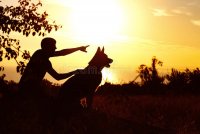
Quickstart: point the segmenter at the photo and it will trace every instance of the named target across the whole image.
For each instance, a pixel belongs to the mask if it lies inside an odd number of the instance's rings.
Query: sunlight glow
[[[76,40],[88,43],[106,43],[112,41],[114,41],[119,38],[119,34],[121,29],[123,25],[123,14],[122,10],[117,2],[113,0],[108,0],[110,1],[104,0],[83,0],[85,1],[78,0],[74,0],[73,4],[71,5],[72,11],[69,19],[71,28],[72,34],[75,39]]]
[[[117,83],[118,81],[115,75],[110,69],[104,68],[102,71],[103,81],[101,82],[105,83],[106,82]]]

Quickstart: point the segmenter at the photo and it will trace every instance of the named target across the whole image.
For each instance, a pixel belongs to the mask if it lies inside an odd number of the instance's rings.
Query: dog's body
[[[80,106],[80,102],[82,98],[85,98],[86,100],[86,105],[89,107],[91,107],[93,95],[97,87],[98,87],[102,80],[102,74],[101,72],[104,67],[110,67],[110,65],[108,64],[112,63],[113,60],[109,58],[108,57],[104,52],[104,47],[101,51],[100,48],[98,48],[96,53],[92,59],[89,63],[89,65],[82,71],[68,79],[62,86],[60,90],[60,94],[59,97],[62,103],[67,107],[73,105],[73,106],[78,105]]]

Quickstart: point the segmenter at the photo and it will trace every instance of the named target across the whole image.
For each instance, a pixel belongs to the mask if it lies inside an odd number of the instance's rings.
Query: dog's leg
[[[87,101],[86,97],[84,97],[80,99],[80,103],[83,108],[87,108],[88,107],[87,102]]]
[[[88,108],[92,108],[93,96],[94,95],[88,95],[86,99],[87,100],[87,104]]]

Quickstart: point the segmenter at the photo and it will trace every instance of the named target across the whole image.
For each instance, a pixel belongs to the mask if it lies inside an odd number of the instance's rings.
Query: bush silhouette
[[[196,70],[191,71],[189,70],[187,71],[189,79],[188,84],[189,84],[189,88],[193,89],[194,90],[199,90],[199,93],[200,91],[199,87],[200,89],[200,72],[199,68],[194,69]]]
[[[140,74],[138,75],[141,80],[141,84],[142,86],[152,90],[158,90],[162,86],[164,81],[164,77],[160,76],[159,77],[158,71],[156,67],[158,66],[162,66],[163,64],[163,62],[159,60],[154,56],[152,59],[152,63],[150,67],[144,64],[140,65],[137,71]]]
[[[188,76],[186,72],[181,72],[175,69],[173,69],[172,68],[171,73],[170,75],[166,75],[166,79],[169,81],[168,85],[169,87],[174,89],[174,90],[178,89],[185,88],[188,82]]]

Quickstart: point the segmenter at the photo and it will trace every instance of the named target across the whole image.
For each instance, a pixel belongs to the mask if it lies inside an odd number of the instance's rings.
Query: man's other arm
[[[60,74],[56,72],[53,68],[49,68],[51,69],[47,69],[49,70],[47,71],[51,76],[57,80],[61,80],[69,77],[77,73],[78,73],[79,70],[72,71],[67,73]]]

